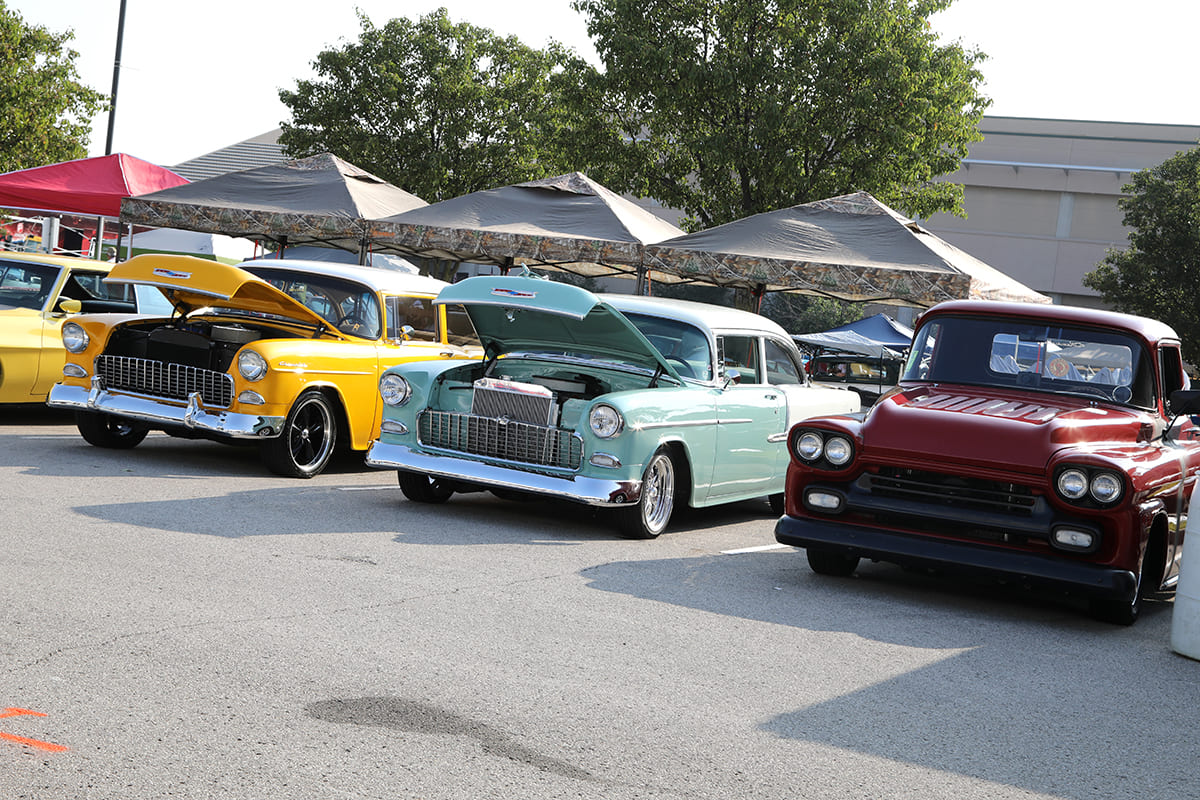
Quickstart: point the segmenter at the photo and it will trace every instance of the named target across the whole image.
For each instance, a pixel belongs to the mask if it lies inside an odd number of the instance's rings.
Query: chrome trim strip
[[[611,507],[633,505],[641,499],[641,480],[624,481],[606,480],[578,476],[559,477],[454,457],[419,452],[406,445],[389,444],[375,440],[366,454],[366,464],[376,468],[404,470],[476,484],[505,488],[560,498],[595,506]]]
[[[344,371],[320,369],[310,369],[302,367],[292,368],[284,368],[274,367],[273,370],[280,373],[287,374],[324,375],[373,375],[377,373],[369,371]]]
[[[53,386],[47,399],[47,406],[80,411],[91,411],[138,420],[153,425],[171,425],[236,438],[264,439],[280,435],[286,417],[248,415],[221,411],[211,412],[203,408],[197,392],[190,396],[186,407],[170,405],[146,398],[112,394],[105,390],[100,379],[94,376],[90,390],[60,383]]]
[[[682,422],[660,422],[644,424],[634,424],[628,425],[629,428],[639,430],[651,430],[661,428],[676,428],[697,427],[717,425],[718,421],[714,419],[701,420]]]
[[[783,432],[768,435],[767,439],[768,443],[775,443],[786,442],[788,437],[788,430]]]

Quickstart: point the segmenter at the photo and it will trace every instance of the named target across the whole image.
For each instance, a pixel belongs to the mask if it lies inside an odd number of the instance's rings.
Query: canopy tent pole
[[[96,250],[95,260],[99,261],[103,261],[102,250],[105,226],[104,225],[104,217],[97,217],[97,223],[96,236],[95,240]]]

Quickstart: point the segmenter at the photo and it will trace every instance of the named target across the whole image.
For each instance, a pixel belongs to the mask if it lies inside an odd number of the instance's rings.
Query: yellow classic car
[[[381,405],[377,389],[378,376],[388,367],[413,360],[479,358],[469,326],[458,336],[450,335],[446,310],[431,303],[445,283],[431,278],[384,269],[318,262],[261,259],[232,266],[185,256],[141,255],[113,268],[107,284],[156,287],[175,306],[172,315],[156,318],[83,315],[63,325],[62,340],[68,353],[61,380],[49,391],[48,406],[76,411],[77,427],[86,441],[104,448],[136,447],[153,428],[178,436],[222,441],[259,440],[264,463],[276,474],[302,478],[314,477],[326,467],[337,444],[365,452],[380,425]]]
[[[109,263],[70,257],[0,251],[0,404],[43,403],[52,385],[59,379],[65,358],[60,329],[68,318],[80,312],[135,312],[157,298],[159,311],[171,309],[159,292],[139,291],[136,295],[129,286],[107,285],[101,282],[113,266]]]

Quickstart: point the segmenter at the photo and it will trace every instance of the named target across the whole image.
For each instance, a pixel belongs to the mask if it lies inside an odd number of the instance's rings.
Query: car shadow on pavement
[[[1048,593],[908,572],[892,565],[864,564],[852,579],[822,577],[810,572],[802,551],[790,549],[693,558],[607,563],[584,571],[591,588],[797,630],[794,636],[763,635],[786,649],[760,659],[791,671],[799,707],[766,718],[760,728],[780,738],[816,743],[925,769],[942,771],[1045,795],[1086,800],[1155,795],[1200,796],[1200,779],[1193,767],[1200,750],[1194,745],[1195,709],[1200,706],[1199,664],[1169,652],[1168,641],[1172,603],[1153,600],[1134,627],[1113,626],[1090,619],[1079,604]],[[766,629],[754,624],[742,630],[748,641]],[[730,658],[743,658],[739,645],[730,651]],[[863,686],[847,693],[835,687]]]

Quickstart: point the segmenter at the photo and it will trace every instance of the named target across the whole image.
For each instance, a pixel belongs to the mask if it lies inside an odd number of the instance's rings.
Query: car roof
[[[1143,317],[1105,310],[1063,305],[1008,302],[984,300],[960,300],[943,302],[930,309],[917,320],[917,327],[941,315],[959,315],[965,312],[975,316],[1025,317],[1034,320],[1097,327],[1119,328],[1132,332],[1153,343],[1163,339],[1178,340],[1178,335],[1171,327],[1159,321]]]
[[[700,328],[727,331],[743,331],[768,332],[791,341],[783,327],[762,315],[738,309],[687,300],[620,294],[600,294],[600,298],[606,303],[622,312],[641,313],[668,317],[690,323]]]
[[[241,269],[270,268],[338,277],[362,283],[379,292],[406,294],[415,292],[436,295],[449,283],[428,276],[375,267],[323,261],[292,259],[271,259],[247,260],[237,265]]]
[[[63,267],[84,268],[108,271],[115,265],[111,262],[68,256],[5,250],[0,250],[0,260],[4,260],[46,264]]]

